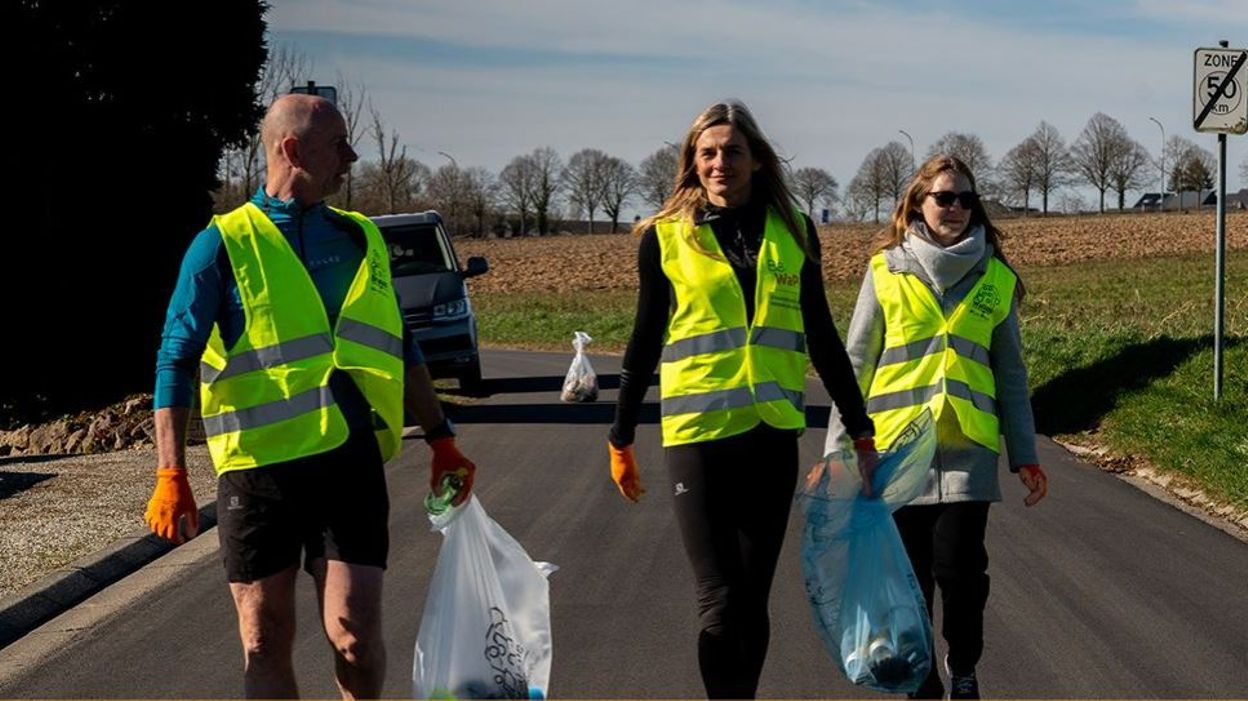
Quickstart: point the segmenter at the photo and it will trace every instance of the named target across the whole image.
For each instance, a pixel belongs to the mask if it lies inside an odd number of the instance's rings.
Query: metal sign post
[[[1248,131],[1248,69],[1244,68],[1248,60],[1248,51],[1228,48],[1228,41],[1219,41],[1220,48],[1200,48],[1195,51],[1194,79],[1193,126],[1196,131],[1218,133],[1218,168],[1215,239],[1214,395],[1215,402],[1220,400],[1222,392],[1225,291],[1225,247],[1226,133],[1243,134]]]
[[[328,100],[336,105],[337,92],[336,87],[332,86],[317,85],[315,81],[310,80],[304,85],[291,85],[290,94],[307,94],[320,96]]]
[[[1222,391],[1225,291],[1224,287],[1225,273],[1225,220],[1226,210],[1225,203],[1226,161],[1226,134],[1218,134],[1218,186],[1216,209],[1215,254],[1215,290],[1214,355],[1214,401],[1220,400]]]

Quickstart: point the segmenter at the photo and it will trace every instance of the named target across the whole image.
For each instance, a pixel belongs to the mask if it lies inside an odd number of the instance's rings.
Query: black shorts
[[[385,569],[388,551],[388,495],[379,447],[371,431],[355,431],[344,445],[322,454],[256,468],[226,472],[218,479],[217,524],[221,551],[229,582],[250,582],[277,573],[299,563],[302,552],[306,569],[319,557]]]

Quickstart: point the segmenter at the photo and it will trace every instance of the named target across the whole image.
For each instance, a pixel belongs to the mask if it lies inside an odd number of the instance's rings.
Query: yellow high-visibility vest
[[[1000,451],[995,382],[988,354],[994,329],[1009,315],[1017,280],[1016,274],[996,257],[990,259],[983,275],[947,318],[934,294],[914,275],[890,272],[881,252],[871,259],[875,290],[883,312],[885,327],[884,347],[877,364],[867,399],[867,409],[875,424],[877,446],[883,451],[895,440],[908,423],[929,406],[935,419],[939,419],[947,407],[952,407],[962,432],[970,439],[994,451]]]
[[[401,446],[404,364],[402,319],[391,284],[389,256],[381,233],[366,216],[335,210],[358,223],[366,238],[368,248],[344,301],[333,330],[313,280],[279,229],[251,202],[213,220],[223,240],[238,287],[246,321],[245,330],[231,348],[226,348],[216,325],[201,359],[201,403],[207,442],[217,473],[256,467],[326,452],[346,442],[350,430],[328,386],[335,369],[347,371],[372,408],[374,431],[384,460],[389,460]]]
[[[743,291],[731,266],[724,257],[708,224],[693,229],[684,221],[665,221],[655,225],[661,252],[661,267],[673,287],[675,300],[668,324],[660,368],[661,426],[664,446],[702,442],[744,433],[762,421],[777,428],[800,429],[805,428],[804,389],[807,360],[804,327],[800,305],[800,273],[806,254],[775,211],[768,211],[759,254],[752,323],[747,325]],[[694,248],[691,236],[712,256]]]

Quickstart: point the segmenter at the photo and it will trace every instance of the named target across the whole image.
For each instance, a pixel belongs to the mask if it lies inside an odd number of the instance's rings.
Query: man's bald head
[[[344,118],[333,103],[316,95],[289,94],[277,98],[269,108],[261,126],[261,137],[264,144],[267,163],[266,192],[282,199],[292,196],[307,204],[316,202],[337,191],[357,156],[349,143]]]
[[[333,104],[324,98],[318,96],[302,94],[288,94],[277,98],[270,106],[262,122],[261,129],[261,138],[267,153],[271,155],[280,145],[282,140],[289,137],[300,139],[306,138],[308,134],[318,123],[322,123],[328,117],[338,115],[338,110]]]

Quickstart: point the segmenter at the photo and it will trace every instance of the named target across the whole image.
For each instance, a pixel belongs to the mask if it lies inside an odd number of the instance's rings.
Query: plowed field
[[[995,221],[1007,236],[1005,251],[1012,262],[1020,266],[1057,266],[1080,261],[1172,256],[1213,251],[1215,219],[1212,209],[1201,213],[1136,214],[1017,218]],[[471,281],[472,289],[485,292],[544,291],[563,293],[589,290],[633,289],[636,285],[636,236],[624,234],[567,235],[487,240],[457,239],[455,243],[461,261],[475,255],[487,256],[491,272]],[[852,280],[861,277],[871,251],[871,240],[880,227],[873,224],[842,224],[821,228],[824,277],[829,280]],[[1248,251],[1248,212],[1227,212],[1227,251]]]

